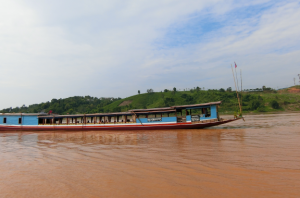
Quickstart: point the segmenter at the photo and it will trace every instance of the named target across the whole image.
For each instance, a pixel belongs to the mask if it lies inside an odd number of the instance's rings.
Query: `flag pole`
[[[237,96],[240,109],[241,112],[241,107],[240,100],[238,94],[236,83],[234,73],[232,66],[232,65],[231,63],[232,72],[235,85],[236,91]]]
[[[237,67],[235,62],[234,61],[235,65],[235,73],[237,85],[238,90],[237,88],[238,92],[239,92],[239,85],[237,76],[236,67]]]
[[[241,84],[241,93],[243,92],[242,85],[242,70],[240,68],[240,72]],[[242,94],[241,95],[241,105],[242,103]],[[241,109],[241,116],[242,114],[242,108]],[[242,105],[240,106],[242,107]]]

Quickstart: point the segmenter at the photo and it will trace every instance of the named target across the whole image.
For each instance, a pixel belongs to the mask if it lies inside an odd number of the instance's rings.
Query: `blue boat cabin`
[[[210,103],[188,105],[174,106],[166,108],[143,109],[139,109],[129,110],[129,112],[133,112],[137,117],[136,122],[139,123],[149,123],[172,122],[178,122],[176,123],[185,122],[200,122],[219,121],[218,109],[218,105],[222,102],[212,102]]]
[[[35,114],[17,113],[3,113],[1,114],[0,115],[0,124],[5,125],[38,125],[38,116],[41,114]]]

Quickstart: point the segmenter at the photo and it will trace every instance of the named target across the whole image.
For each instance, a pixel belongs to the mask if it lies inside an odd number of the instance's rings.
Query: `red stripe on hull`
[[[215,126],[238,120],[239,119],[229,119],[231,120],[226,120],[222,121],[207,123],[194,123],[196,124],[188,123],[182,123],[168,124],[146,125],[127,125],[129,126],[124,125],[118,126],[119,125],[105,126],[81,125],[68,125],[64,126],[52,125],[46,126],[42,125],[34,126],[18,126],[0,125],[0,131],[3,130],[14,130],[29,131],[36,130],[34,131],[65,130],[81,130],[79,131],[86,130],[141,130],[174,129],[199,129],[208,127]]]

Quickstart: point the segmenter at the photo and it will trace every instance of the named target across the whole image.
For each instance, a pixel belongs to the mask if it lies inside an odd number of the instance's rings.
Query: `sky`
[[[0,109],[49,101],[53,98],[65,98],[74,96],[115,97],[123,98],[137,94],[138,90],[144,93],[151,88],[155,91],[176,88],[181,90],[198,86],[207,90],[234,87],[231,66],[236,61],[238,74],[242,69],[243,89],[259,88],[265,86],[277,89],[294,85],[294,80],[300,72],[300,1],[238,0],[158,0],[147,1],[139,0],[118,1],[84,0],[38,0],[0,0],[0,86],[1,96]]]

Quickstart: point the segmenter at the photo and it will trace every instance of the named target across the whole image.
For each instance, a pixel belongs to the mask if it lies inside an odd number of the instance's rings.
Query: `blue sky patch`
[[[222,15],[215,16],[208,11],[194,13],[186,17],[186,20],[176,23],[174,23],[168,27],[165,34],[163,38],[158,39],[153,43],[159,48],[166,49],[171,48],[182,47],[187,45],[200,43],[204,42],[208,42],[210,38],[215,37],[220,37],[224,36],[220,30],[226,27],[243,25],[243,24],[247,19],[247,25],[250,25],[254,27],[258,25],[261,14],[274,6],[275,6],[274,1],[266,3],[244,7],[238,7]],[[242,33],[237,31],[230,34],[238,35]],[[249,31],[248,35],[252,33]]]

